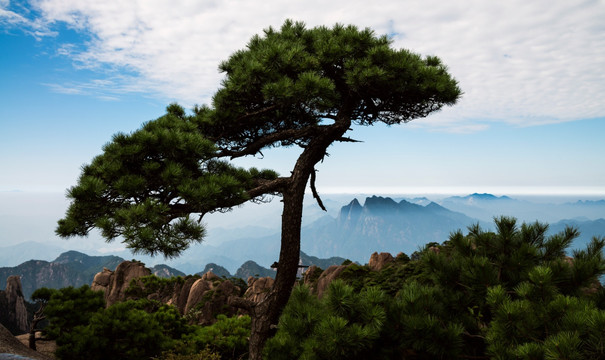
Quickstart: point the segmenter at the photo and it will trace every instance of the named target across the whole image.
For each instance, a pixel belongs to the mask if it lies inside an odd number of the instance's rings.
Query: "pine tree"
[[[210,106],[197,106],[192,116],[176,105],[171,105],[166,116],[148,123],[140,130],[129,135],[119,134],[90,165],[84,168],[78,184],[68,192],[72,202],[57,231],[62,236],[85,235],[93,228],[99,228],[108,240],[122,237],[129,248],[153,254],[160,253],[170,257],[176,256],[193,241],[202,241],[204,228],[193,218],[210,212],[227,210],[249,200],[262,201],[266,195],[281,194],[283,202],[281,247],[275,284],[266,301],[256,304],[240,299],[233,303],[247,309],[251,314],[250,359],[259,360],[263,346],[287,301],[296,278],[300,248],[300,233],[304,193],[308,182],[319,204],[323,207],[315,186],[315,165],[326,157],[328,147],[337,142],[355,141],[346,135],[354,125],[399,124],[427,116],[445,106],[454,105],[462,92],[437,56],[423,57],[406,50],[392,49],[388,36],[376,36],[372,30],[340,25],[307,29],[305,25],[287,20],[279,30],[271,28],[252,38],[245,49],[238,51],[219,66],[225,77]],[[275,172],[238,169],[219,159],[259,155],[266,149],[280,146],[298,146],[301,150],[289,176],[279,178]]]
[[[367,266],[352,265],[342,273],[344,280],[352,285],[335,282],[325,297],[319,300],[303,288],[296,289],[280,320],[278,333],[267,345],[266,359],[290,359],[359,358],[385,359],[404,358],[410,360],[431,359],[605,359],[605,291],[597,281],[605,272],[604,239],[594,238],[586,249],[573,251],[573,259],[566,256],[572,241],[579,235],[577,230],[569,228],[560,233],[547,236],[548,225],[539,223],[517,225],[515,218],[502,217],[495,219],[495,231],[484,231],[480,226],[471,226],[466,236],[459,230],[442,244],[428,244],[408,262],[394,262],[378,273],[371,272]],[[391,292],[393,273],[403,277],[394,282],[400,287],[395,293]],[[380,284],[380,279],[391,284]],[[368,288],[363,284],[375,284]]]

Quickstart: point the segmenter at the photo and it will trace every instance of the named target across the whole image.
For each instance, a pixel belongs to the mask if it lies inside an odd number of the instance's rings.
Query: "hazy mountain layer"
[[[485,221],[491,221],[494,216],[499,216],[503,215],[515,217],[521,221],[530,222],[538,221],[551,223],[558,222],[565,219],[583,218],[591,220],[596,220],[600,218],[605,218],[605,200],[584,200],[569,202],[557,203],[555,197],[537,202],[538,201],[520,200],[505,196],[498,197],[490,194],[472,194],[464,197],[457,196],[449,197],[439,201],[441,205],[451,210],[463,213],[469,216]]]
[[[60,288],[71,286],[78,287],[85,284],[91,284],[93,279],[96,274],[106,268],[112,270],[125,259],[115,256],[91,256],[75,251],[69,251],[62,254],[53,261],[34,260],[30,260],[14,267],[4,267],[0,268],[0,288],[6,287],[6,279],[12,275],[17,275],[21,277],[21,282],[24,296],[28,301],[33,291],[41,287]],[[182,273],[164,265],[159,265],[151,268],[152,273],[156,273],[160,276],[174,276]]]
[[[366,198],[363,207],[356,198],[343,208],[337,218],[317,226],[309,226],[303,230],[303,249],[308,253],[323,257],[330,256],[339,256],[363,263],[367,262],[368,255],[374,252],[389,252],[395,254],[402,252],[410,254],[429,242],[442,242],[446,240],[451,232],[460,229],[464,229],[468,226],[479,221],[463,214],[451,211],[433,202],[425,206],[414,204],[405,200],[397,202],[390,198],[373,196]]]

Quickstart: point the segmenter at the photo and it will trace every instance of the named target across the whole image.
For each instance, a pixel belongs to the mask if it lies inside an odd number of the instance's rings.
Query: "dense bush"
[[[57,290],[55,289],[42,288],[35,291],[32,295],[32,299],[37,300],[43,300],[46,304],[44,312],[50,324],[44,329],[48,338],[55,339],[59,339],[65,334],[72,332],[75,327],[88,324],[92,316],[98,311],[105,307],[105,303],[103,293],[92,291],[87,284],[79,288],[68,287]]]
[[[205,326],[197,326],[194,331],[184,336],[183,341],[188,348],[187,352],[192,353],[197,353],[206,350],[219,355],[221,360],[229,360],[244,359],[248,352],[248,338],[250,335],[250,328],[251,320],[249,316],[240,316],[228,317],[221,314],[217,316],[217,320],[213,325]]]
[[[87,286],[79,289],[69,288],[51,291],[48,316],[52,319],[49,334],[56,338],[58,347],[56,353],[59,359],[68,360],[85,359],[89,360],[114,359],[128,360],[149,359],[154,356],[163,359],[195,360],[200,359],[216,360],[243,359],[247,351],[247,340],[250,334],[250,316],[244,316],[229,318],[224,315],[218,315],[216,323],[210,326],[190,326],[175,307],[146,299],[132,300],[114,304],[105,310],[102,293],[91,292]],[[41,291],[40,296],[47,294]]]
[[[548,226],[540,223],[518,225],[513,218],[503,217],[495,220],[496,232],[483,231],[479,226],[470,226],[468,235],[456,231],[443,245],[431,244],[412,256],[412,262],[403,257],[380,272],[371,272],[367,266],[352,265],[343,272],[344,283],[337,281],[332,284],[324,298],[318,299],[305,288],[300,287],[295,290],[280,320],[277,335],[266,346],[265,359],[453,359],[457,358],[496,359],[605,359],[605,292],[596,280],[605,273],[604,240],[595,237],[585,250],[573,252],[573,258],[566,257],[566,251],[579,232],[571,228],[549,237],[545,236]]]
[[[147,300],[129,301],[115,304],[94,314],[87,325],[79,326],[69,333],[57,340],[58,348],[56,354],[61,359],[85,359],[90,360],[115,358],[127,360],[148,359],[174,347],[183,334],[191,332],[190,328],[174,307]]]

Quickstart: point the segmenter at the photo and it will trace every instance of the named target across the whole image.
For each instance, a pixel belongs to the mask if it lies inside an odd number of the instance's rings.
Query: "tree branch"
[[[336,140],[336,141],[343,142],[348,142],[359,143],[363,142],[363,141],[350,138],[351,137],[341,137],[337,139]]]
[[[258,180],[257,186],[246,191],[246,192],[250,199],[244,200],[240,198],[232,199],[227,199],[223,202],[214,206],[205,206],[195,207],[186,203],[182,204],[180,203],[171,205],[171,208],[169,214],[173,219],[193,213],[201,213],[198,223],[205,214],[214,212],[240,205],[247,201],[253,200],[264,195],[271,194],[277,194],[282,193],[284,188],[288,186],[290,179],[289,177],[281,177],[273,180]]]
[[[327,212],[327,210],[324,205],[317,191],[315,186],[316,176],[316,171],[314,168],[311,172],[310,177],[310,185],[313,195],[313,196],[322,210]]]
[[[217,157],[230,157],[231,159],[248,155],[253,155],[260,152],[260,150],[275,143],[286,140],[291,141],[294,139],[298,139],[312,136],[314,134],[321,130],[319,126],[310,126],[300,129],[291,129],[283,130],[262,136],[257,140],[249,144],[244,146],[239,150],[222,149],[217,152]]]
[[[277,108],[277,105],[272,105],[250,113],[247,113],[239,117],[236,121],[239,121],[249,117],[259,115],[268,112]]]

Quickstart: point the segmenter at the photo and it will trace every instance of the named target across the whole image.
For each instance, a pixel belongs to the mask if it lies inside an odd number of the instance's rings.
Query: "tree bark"
[[[40,308],[35,312],[33,318],[30,329],[29,336],[28,341],[29,339],[29,348],[33,350],[36,350],[36,336],[37,326],[39,322],[47,318],[44,314],[44,312],[45,304],[41,304]]]
[[[281,245],[275,282],[267,298],[254,306],[251,312],[251,333],[249,341],[249,360],[262,360],[262,351],[266,342],[272,334],[274,328],[277,324],[282,311],[287,303],[296,279],[299,261],[301,244],[301,229],[304,194],[308,180],[316,165],[325,156],[327,148],[335,141],[343,136],[351,125],[350,117],[348,111],[341,111],[335,122],[325,131],[318,135],[312,140],[298,158],[289,180],[289,184],[283,191],[283,203]]]

